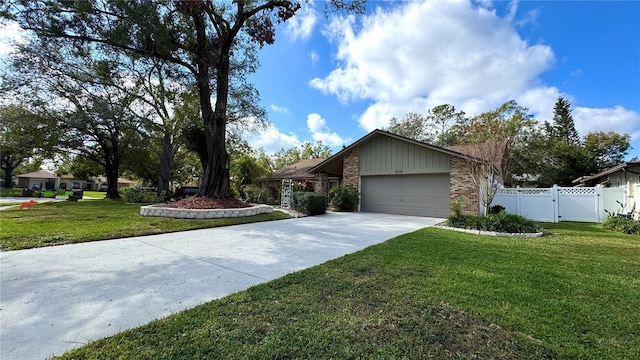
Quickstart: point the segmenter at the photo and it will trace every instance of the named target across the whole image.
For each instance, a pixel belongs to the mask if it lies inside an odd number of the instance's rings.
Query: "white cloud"
[[[300,146],[302,143],[295,134],[291,133],[287,134],[281,132],[272,124],[268,124],[266,129],[248,140],[252,147],[256,149],[263,148],[268,153],[274,153],[282,148],[287,149]]]
[[[306,40],[310,37],[317,22],[318,15],[314,7],[313,0],[308,2],[302,2],[300,10],[290,19],[286,23],[286,31],[293,40]]]
[[[345,139],[343,138],[335,132],[331,132],[327,124],[326,120],[322,118],[318,113],[312,113],[307,116],[307,123],[308,129],[311,134],[312,139],[315,141],[322,141],[326,145],[333,147],[340,146],[350,142],[349,138]]]
[[[288,108],[280,106],[273,104],[271,104],[270,107],[273,111],[280,113],[282,113],[286,114],[290,113],[290,110]]]
[[[312,65],[315,65],[319,60],[319,56],[316,51],[311,51],[309,54],[311,61]]]
[[[556,87],[539,87],[526,91],[515,99],[519,104],[529,109],[529,110],[535,117],[538,121],[547,121],[551,122],[553,117],[553,109],[556,102],[560,96],[561,96],[570,101],[572,101],[571,97],[566,94],[561,93]]]
[[[337,17],[323,30],[323,34],[337,44],[338,67],[325,77],[312,79],[309,85],[334,96],[344,103],[356,100],[370,100],[373,104],[359,117],[360,125],[368,130],[386,125],[391,116],[403,117],[408,111],[423,111],[443,103],[450,103],[470,114],[492,109],[512,98],[534,96],[536,91],[543,93],[548,90],[540,84],[539,75],[555,62],[554,54],[549,46],[528,43],[520,37],[510,19],[515,16],[516,2],[511,7],[511,14],[502,19],[494,11],[478,3],[433,1],[429,2],[412,2],[387,10],[378,9],[372,14],[362,18],[362,23],[357,25],[354,17]]]
[[[570,73],[571,76],[575,78],[579,78],[583,75],[583,71],[580,69],[576,69]]]
[[[350,139],[343,139],[341,136],[334,132],[329,133],[313,133],[312,137],[314,141],[320,141],[324,144],[330,147],[336,147],[348,144],[350,141]]]
[[[322,131],[326,126],[326,122],[320,115],[316,113],[313,113],[308,115],[307,120],[307,125],[309,129],[312,133]]]
[[[583,136],[590,132],[597,131],[614,131],[621,134],[625,133],[630,135],[633,141],[640,139],[640,114],[634,111],[626,109],[620,106],[616,106],[612,108],[598,108],[576,107],[572,113],[577,131]]]

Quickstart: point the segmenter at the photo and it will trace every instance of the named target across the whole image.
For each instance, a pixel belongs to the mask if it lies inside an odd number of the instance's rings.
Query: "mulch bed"
[[[217,199],[204,197],[192,197],[184,199],[178,201],[167,204],[166,207],[184,209],[222,209],[241,208],[250,207],[251,205],[246,204],[234,198]]]

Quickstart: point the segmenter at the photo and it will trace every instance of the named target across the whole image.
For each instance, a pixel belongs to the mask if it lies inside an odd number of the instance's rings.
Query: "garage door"
[[[449,174],[422,174],[416,175],[374,176],[361,176],[361,211],[406,215],[437,217],[445,218],[449,216]]]

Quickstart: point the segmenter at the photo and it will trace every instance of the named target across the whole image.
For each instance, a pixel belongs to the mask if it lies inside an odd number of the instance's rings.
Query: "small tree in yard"
[[[486,112],[470,119],[461,125],[461,132],[465,134],[464,145],[456,149],[466,155],[467,164],[471,173],[471,179],[476,187],[480,203],[484,207],[485,216],[500,186],[500,182],[507,180],[511,173],[511,161],[510,152],[512,147],[526,131],[532,128],[533,121],[530,115],[526,114],[527,109],[520,106],[514,101],[509,101],[492,111]]]

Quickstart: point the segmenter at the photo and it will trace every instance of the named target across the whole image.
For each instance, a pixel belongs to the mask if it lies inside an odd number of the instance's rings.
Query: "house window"
[[[328,182],[328,189],[330,190],[331,188],[339,186],[339,179],[337,178],[330,178]]]

